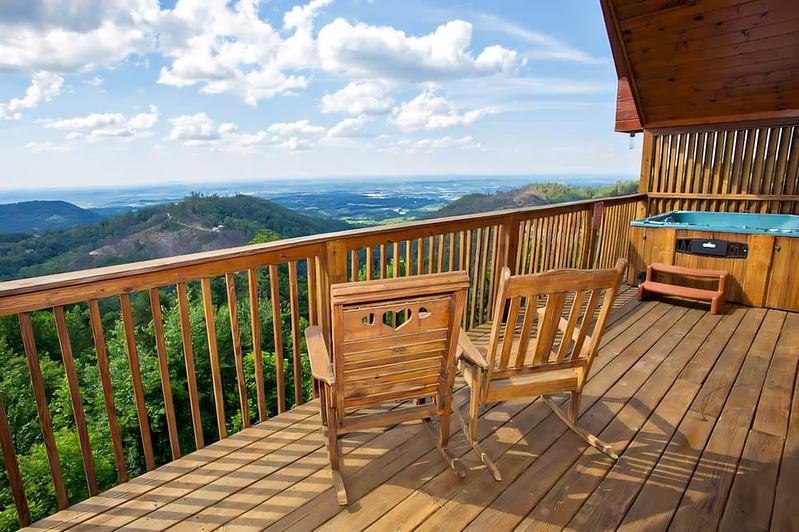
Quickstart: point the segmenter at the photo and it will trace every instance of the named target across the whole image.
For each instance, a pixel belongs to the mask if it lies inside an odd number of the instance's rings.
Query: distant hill
[[[0,233],[26,233],[31,234],[35,231],[46,231],[54,229],[66,229],[73,226],[95,222],[103,218],[102,215],[63,201],[28,201],[19,203],[7,204],[0,204]]]
[[[629,181],[603,187],[580,187],[555,183],[535,183],[505,192],[498,192],[494,194],[481,194],[477,193],[464,196],[433,213],[429,218],[436,218],[488,212],[497,210],[514,209],[596,198],[617,196],[636,193],[638,189],[639,181]]]
[[[52,230],[35,237],[17,234],[0,235],[0,281],[131,262],[245,245],[266,229],[285,238],[302,236],[348,229],[353,227],[344,221],[308,217],[264,199],[243,195],[227,197],[193,195],[179,202],[142,208],[137,211],[106,218],[94,223],[75,226],[65,230]]]

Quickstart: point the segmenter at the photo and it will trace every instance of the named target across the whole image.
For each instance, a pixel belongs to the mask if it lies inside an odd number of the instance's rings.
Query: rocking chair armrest
[[[488,369],[488,364],[485,359],[471,341],[464,330],[460,329],[458,341],[458,351],[455,359],[461,359],[473,365],[484,369]]]
[[[317,326],[311,326],[306,329],[305,334],[311,368],[312,376],[317,379],[331,385],[335,384],[335,377],[332,365],[330,359],[329,351],[326,344],[323,333],[321,328]]]

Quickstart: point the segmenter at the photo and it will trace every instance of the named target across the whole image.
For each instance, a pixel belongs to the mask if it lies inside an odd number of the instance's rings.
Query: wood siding
[[[648,194],[649,198],[646,214],[650,216],[674,210],[694,210],[724,212],[743,212],[799,214],[799,125],[768,128],[728,130],[657,135],[646,133],[644,148],[640,191]]]

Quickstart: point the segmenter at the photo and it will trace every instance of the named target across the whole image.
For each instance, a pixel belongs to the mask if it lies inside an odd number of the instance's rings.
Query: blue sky
[[[640,159],[640,138],[632,151],[627,137],[613,132],[615,75],[598,0],[456,2],[425,0],[171,0],[5,0],[0,7],[0,189],[262,179],[429,174],[534,174],[615,173],[635,177]]]

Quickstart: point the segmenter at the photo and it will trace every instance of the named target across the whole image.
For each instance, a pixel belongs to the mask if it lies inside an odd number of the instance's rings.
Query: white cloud
[[[378,115],[390,112],[394,103],[388,95],[391,89],[391,85],[375,81],[360,81],[349,83],[346,87],[332,94],[324,95],[322,99],[322,113],[344,112],[353,115]]]
[[[158,0],[87,0],[64,2],[55,1],[13,0],[0,3],[0,70],[24,71],[34,69],[41,69],[64,73],[73,73],[110,65],[131,55],[153,50],[155,43],[155,33],[152,26],[159,14]]]
[[[50,128],[67,130],[88,128],[89,129],[94,129],[125,124],[125,117],[120,113],[107,113],[105,114],[92,114],[85,117],[78,117],[70,119],[64,119],[50,122],[45,125],[46,128]]]
[[[403,32],[387,26],[372,26],[362,23],[352,26],[345,20],[340,18],[321,29],[318,36],[318,44],[322,67],[326,70],[357,78],[375,78],[399,82],[422,82],[486,76],[514,71],[520,65],[516,52],[497,46],[486,47],[476,58],[469,51],[472,29],[471,24],[458,20],[439,26],[434,33],[420,37],[408,36]]]
[[[373,136],[364,130],[364,128],[369,119],[364,114],[356,118],[346,118],[328,131],[328,138],[349,138]]]
[[[105,80],[100,76],[99,75],[89,80],[85,80],[84,83],[91,86],[96,87],[98,87],[103,84]]]
[[[443,97],[436,96],[434,90],[426,90],[409,102],[403,103],[400,107],[395,109],[394,123],[404,131],[409,132],[421,129],[428,130],[433,130],[467,125],[484,116],[497,112],[495,109],[488,107],[467,112],[463,114],[458,114],[456,107]]]
[[[159,115],[156,107],[151,105],[149,113],[140,113],[127,120],[122,113],[108,113],[102,114],[96,113],[83,117],[77,117],[69,119],[49,120],[43,120],[45,128],[72,131],[64,137],[67,142],[82,140],[88,142],[100,142],[106,139],[115,138],[124,141],[131,141],[141,138],[148,137],[153,134],[150,130],[157,124]]]
[[[299,135],[314,136],[322,136],[326,134],[326,128],[319,126],[312,126],[308,120],[302,120],[291,123],[279,123],[271,125],[268,129],[268,132],[280,136],[295,136]]]
[[[171,66],[162,68],[158,83],[183,87],[201,84],[203,93],[214,94],[230,92],[241,95],[248,104],[255,105],[259,100],[305,88],[308,82],[306,77],[284,72],[286,70],[310,68],[316,65],[315,43],[312,35],[312,22],[318,11],[332,0],[313,0],[305,7],[296,7],[285,16],[285,29],[295,31],[293,35],[284,40],[276,30],[259,18],[259,2],[255,0],[241,0],[235,4],[219,1],[211,1],[200,7],[187,0],[179,0],[174,9],[163,11],[159,26],[161,30],[161,51],[172,60]]]
[[[268,139],[268,133],[262,130],[255,134],[239,134],[237,125],[233,123],[223,123],[216,129],[213,120],[204,113],[200,113],[192,116],[182,116],[170,119],[169,122],[174,125],[169,137],[162,140],[180,141],[185,147],[205,147],[212,151],[240,153],[250,153],[257,150],[258,145],[266,143]]]
[[[49,142],[42,142],[44,143],[32,142],[23,146],[30,149],[34,152],[53,151],[69,151],[71,148],[71,146],[67,144],[57,144],[47,141]]]
[[[59,95],[64,79],[57,75],[46,72],[37,72],[32,79],[31,85],[26,91],[25,96],[21,99],[13,99],[7,104],[0,104],[0,118],[5,117],[12,119],[19,119],[21,115],[20,111],[24,109],[29,109],[37,107],[43,103],[49,102],[52,98]]]
[[[192,116],[185,115],[169,119],[169,123],[173,124],[173,128],[167,140],[171,140],[188,142],[193,141],[207,141],[219,139],[219,134],[213,127],[214,121],[204,113],[200,113]]]

